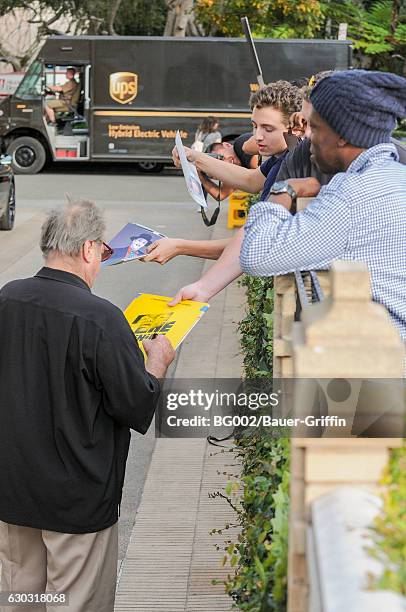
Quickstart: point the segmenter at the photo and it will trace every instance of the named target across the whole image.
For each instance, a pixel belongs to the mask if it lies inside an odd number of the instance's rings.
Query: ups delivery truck
[[[256,71],[248,45],[244,39],[86,36],[74,37],[57,36],[48,38],[13,95],[2,101],[0,107],[0,134],[11,157],[14,172],[27,174],[40,172],[46,161],[136,162],[144,171],[158,171],[170,161],[176,130],[180,131],[185,142],[190,144],[201,119],[212,114],[218,117],[223,138],[229,140],[250,129],[249,95],[257,88]],[[333,40],[271,40],[256,40],[258,55],[266,81],[299,79],[322,70],[349,68],[351,59],[350,42]],[[64,84],[66,69],[69,65],[75,68],[80,94],[75,106],[56,114],[56,124],[47,124],[44,113],[51,85]]]

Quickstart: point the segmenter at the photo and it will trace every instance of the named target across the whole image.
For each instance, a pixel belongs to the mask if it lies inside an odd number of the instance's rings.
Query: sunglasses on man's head
[[[104,262],[106,261],[113,255],[114,251],[109,245],[104,242],[102,242],[102,248],[101,257],[101,261]]]

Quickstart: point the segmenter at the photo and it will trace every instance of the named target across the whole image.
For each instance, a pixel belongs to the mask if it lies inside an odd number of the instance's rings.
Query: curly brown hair
[[[288,123],[290,115],[301,110],[302,98],[302,94],[299,88],[284,80],[279,80],[259,89],[251,95],[249,102],[251,110],[255,108],[273,107],[281,112],[286,123]]]

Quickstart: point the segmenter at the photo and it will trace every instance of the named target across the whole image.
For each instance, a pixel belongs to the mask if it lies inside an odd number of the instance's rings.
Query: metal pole
[[[265,85],[263,78],[262,71],[259,61],[257,53],[252,36],[250,27],[249,22],[247,17],[243,17],[241,20],[246,39],[249,45],[257,73],[257,81],[260,87],[264,87]]]

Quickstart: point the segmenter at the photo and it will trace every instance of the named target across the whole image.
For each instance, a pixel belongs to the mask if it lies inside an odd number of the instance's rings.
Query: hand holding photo
[[[195,165],[188,161],[186,155],[182,140],[179,131],[177,131],[175,141],[184,176],[189,193],[195,202],[205,209],[207,209],[207,203],[204,194],[202,185]]]
[[[112,256],[103,264],[106,265],[113,265],[141,258],[145,256],[147,247],[158,240],[165,237],[164,235],[155,231],[150,228],[138,224],[128,223],[109,243],[114,252]]]

